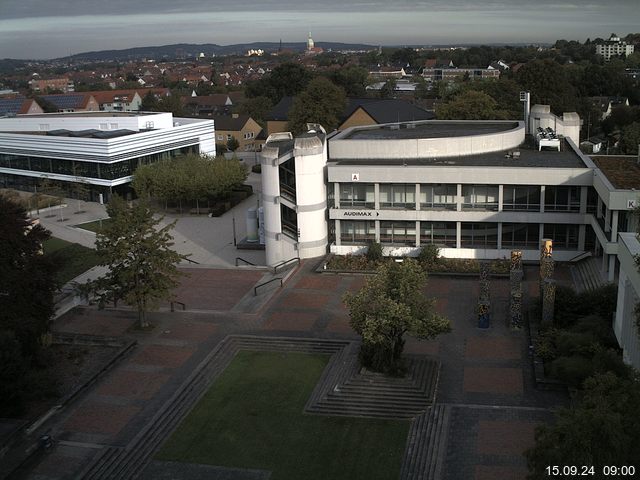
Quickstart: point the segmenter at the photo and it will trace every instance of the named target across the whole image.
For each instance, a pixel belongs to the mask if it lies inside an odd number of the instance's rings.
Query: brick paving
[[[349,325],[348,312],[341,300],[345,292],[359,290],[366,280],[366,276],[318,274],[311,271],[313,262],[308,262],[288,280],[282,289],[274,289],[271,300],[256,314],[229,312],[263,277],[263,271],[190,268],[191,276],[183,280],[178,292],[178,300],[186,302],[188,309],[202,312],[151,313],[150,318],[158,327],[149,333],[128,330],[135,321],[135,312],[123,310],[99,312],[91,308],[77,310],[59,319],[54,327],[60,331],[122,336],[138,339],[139,344],[134,352],[123,359],[117,368],[109,372],[86,394],[60,415],[52,431],[56,437],[124,446],[152,419],[154,414],[175,393],[176,389],[225,336],[232,333],[325,338],[358,339]],[[453,331],[428,342],[406,337],[406,353],[432,356],[442,363],[435,402],[452,405],[452,412],[446,435],[446,453],[442,479],[521,479],[526,475],[526,463],[520,453],[531,444],[535,425],[549,421],[553,417],[547,408],[566,402],[562,395],[534,390],[525,333],[509,331],[506,319],[508,304],[508,279],[490,279],[492,314],[490,329],[478,330],[475,306],[479,289],[477,278],[430,276],[424,294],[435,299],[436,310],[451,320]],[[70,477],[67,473],[58,473],[48,461],[37,466],[41,480]],[[537,292],[536,277],[526,268],[525,293]],[[75,450],[85,463],[96,449]],[[60,446],[52,455],[67,455]]]

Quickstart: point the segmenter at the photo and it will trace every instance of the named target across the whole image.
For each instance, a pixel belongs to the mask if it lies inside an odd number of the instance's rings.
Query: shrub
[[[366,254],[366,258],[371,262],[380,262],[383,258],[383,252],[382,245],[378,242],[370,242]]]
[[[570,356],[575,354],[589,357],[592,357],[599,348],[598,340],[592,333],[578,333],[564,330],[560,330],[556,337],[555,342],[558,357],[559,356]]]
[[[436,245],[432,244],[428,244],[421,247],[420,251],[417,258],[420,263],[424,266],[430,266],[438,262],[440,250]]]
[[[549,370],[551,376],[558,379],[571,386],[576,387],[581,386],[585,379],[593,375],[593,367],[591,361],[587,358],[580,355],[566,356],[560,357],[552,361],[550,365]]]

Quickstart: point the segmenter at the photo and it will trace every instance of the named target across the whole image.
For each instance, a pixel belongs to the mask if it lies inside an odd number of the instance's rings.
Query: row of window
[[[486,222],[473,223],[469,222],[461,222],[461,248],[498,248],[498,223]],[[506,248],[538,249],[540,236],[540,224],[524,224],[502,223],[501,246]],[[380,243],[384,245],[407,246],[416,246],[416,222],[410,221],[380,221]],[[456,222],[419,222],[420,244],[434,244],[446,247],[456,247],[456,237],[457,231]],[[365,244],[376,240],[375,221],[340,221],[340,239],[342,244]],[[554,248],[565,249],[577,249],[579,225],[553,224],[544,224],[544,237],[554,239]]]
[[[45,173],[58,174],[89,178],[112,180],[133,175],[136,168],[140,165],[145,165],[187,154],[199,152],[199,146],[195,145],[154,154],[137,157],[117,162],[109,163],[90,162],[43,157],[23,156],[0,153],[0,167],[22,170],[35,171]]]
[[[455,210],[457,206],[457,184],[420,184],[418,197],[416,198],[416,184],[379,184],[379,208],[415,209],[418,201],[421,209],[446,209]],[[503,190],[503,211],[540,211],[541,188],[537,186],[504,185]],[[580,186],[547,186],[545,189],[544,206],[545,211],[580,212]],[[497,185],[462,185],[462,209],[473,209],[498,211],[499,190]],[[339,204],[341,208],[357,207],[362,208],[375,208],[375,186],[371,183],[357,184],[340,184]],[[588,202],[589,210],[595,210],[596,195],[589,195]]]

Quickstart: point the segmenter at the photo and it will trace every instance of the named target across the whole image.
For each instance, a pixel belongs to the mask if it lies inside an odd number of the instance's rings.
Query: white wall
[[[620,270],[618,284],[618,295],[616,311],[613,327],[618,342],[623,351],[623,360],[637,369],[640,369],[640,333],[635,324],[634,308],[640,297],[640,275],[634,261],[634,255],[640,254],[640,244],[635,233],[619,233],[618,259],[620,264]]]

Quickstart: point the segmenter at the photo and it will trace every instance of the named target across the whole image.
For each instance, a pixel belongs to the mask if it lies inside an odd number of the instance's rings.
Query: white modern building
[[[0,118],[0,186],[31,190],[44,178],[62,182],[76,182],[79,178],[91,188],[92,198],[96,201],[99,193],[107,196],[114,191],[124,194],[137,166],[188,153],[215,155],[215,139],[214,124],[212,120],[173,118],[172,113],[135,113],[81,112],[28,115]]]
[[[263,201],[267,239],[267,263],[274,264],[294,257],[307,258],[330,252],[341,255],[363,253],[370,242],[381,242],[386,255],[416,255],[424,244],[437,244],[446,257],[490,259],[508,257],[511,249],[521,249],[525,260],[538,260],[540,240],[545,237],[554,239],[554,259],[566,262],[588,252],[601,258],[602,269],[612,281],[615,277],[618,233],[635,229],[635,219],[632,212],[638,196],[634,189],[613,180],[613,173],[622,168],[607,157],[597,157],[596,162],[578,150],[580,119],[575,113],[554,116],[547,106],[536,105],[531,109],[528,128],[523,121],[426,121],[355,127],[327,136],[315,125],[310,132],[295,139],[287,133],[269,137],[261,157],[263,172]],[[640,170],[636,181],[640,189]]]
[[[620,233],[619,242],[618,258],[620,265],[618,284],[618,295],[616,313],[613,328],[619,344],[623,351],[623,358],[626,363],[640,370],[640,333],[636,319],[636,306],[640,300],[640,273],[635,261],[636,256],[640,255],[640,243],[635,233]]]
[[[604,57],[605,61],[609,61],[611,57],[623,55],[626,56],[633,54],[634,50],[634,44],[628,44],[620,39],[621,38],[614,33],[612,33],[609,39],[601,43],[596,44],[596,54]]]

